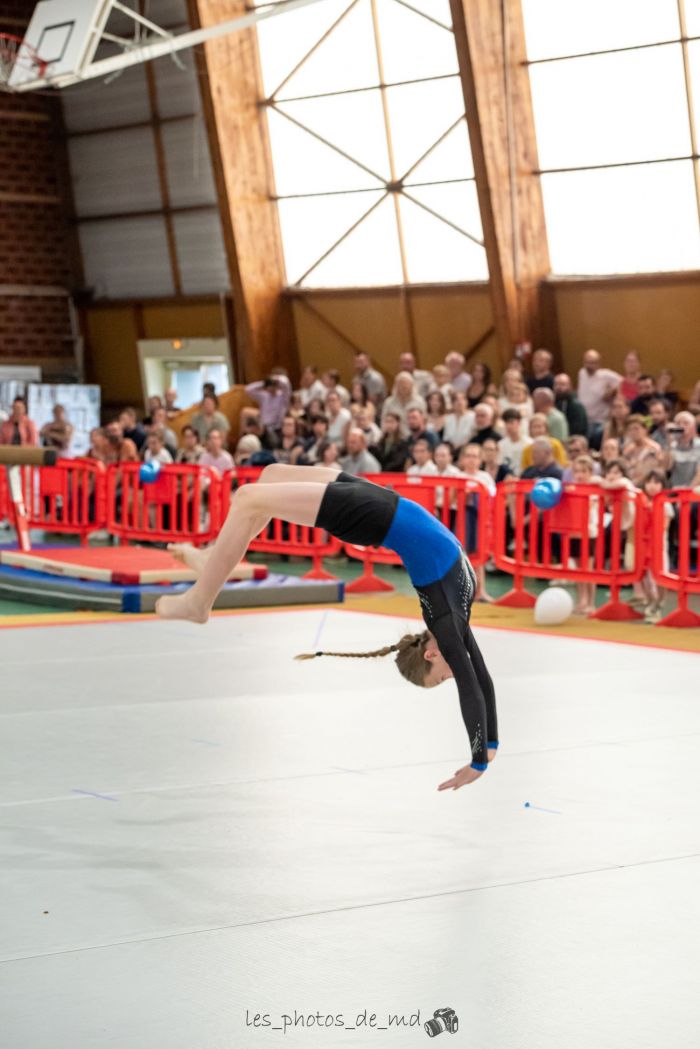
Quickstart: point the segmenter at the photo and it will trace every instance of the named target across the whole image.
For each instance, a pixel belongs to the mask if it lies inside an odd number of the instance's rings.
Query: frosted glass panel
[[[340,15],[350,7],[350,0],[326,0],[322,2],[273,17],[257,24],[257,31],[265,97],[270,95],[328,30]]]
[[[463,118],[445,137],[411,172],[406,181],[407,185],[415,183],[445,180],[471,178],[474,173],[466,120]]]
[[[694,114],[696,135],[700,141],[700,41],[689,42],[688,49],[689,59],[691,74],[691,80],[694,103]]]
[[[402,282],[402,274],[393,201],[387,198],[305,279],[304,286],[311,287],[357,286],[393,284]]]
[[[465,183],[452,183],[406,188],[406,195],[423,204],[437,215],[443,216],[447,220],[479,240],[484,239],[475,181]]]
[[[387,97],[397,174],[401,176],[419,160],[421,156],[464,112],[464,102],[459,78],[408,85],[387,89]]]
[[[393,0],[377,0],[377,5],[382,45],[382,55],[385,81],[389,83],[459,72],[454,36],[450,29],[445,29]]]
[[[383,191],[293,199],[279,201],[279,212],[286,267],[287,283],[296,284],[306,271],[382,197]]]
[[[689,35],[700,36],[700,0],[685,0],[686,20],[687,31]]]
[[[671,46],[536,65],[530,68],[540,165],[544,169],[685,156],[691,152],[681,46]]]
[[[488,271],[485,251],[460,233],[436,219],[410,200],[401,196],[400,204],[405,241],[409,279],[413,282],[447,282],[465,280],[488,280]]]
[[[528,58],[534,59],[590,52],[677,39],[679,35],[679,24],[676,0],[522,0],[526,34]]]
[[[547,175],[541,176],[553,272],[563,274],[599,274],[700,268],[700,238],[692,162],[680,162]]]

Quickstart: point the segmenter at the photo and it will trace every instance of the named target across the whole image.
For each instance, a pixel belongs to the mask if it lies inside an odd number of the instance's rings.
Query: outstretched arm
[[[472,755],[471,768],[483,773],[488,766],[487,743],[487,728],[490,728],[487,713],[487,702],[475,666],[469,656],[464,636],[464,623],[459,616],[447,614],[435,620],[431,627],[441,653],[452,670],[457,686],[461,712],[469,737]],[[493,708],[495,714],[495,702]]]
[[[498,748],[498,728],[494,685],[472,631],[470,627],[467,634],[467,651],[469,655],[485,700],[487,723],[487,729],[486,733],[488,750],[494,750]]]

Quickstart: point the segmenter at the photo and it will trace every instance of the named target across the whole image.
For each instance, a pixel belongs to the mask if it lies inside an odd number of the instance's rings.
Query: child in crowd
[[[570,548],[572,557],[581,569],[592,565],[594,557],[596,541],[599,530],[599,500],[597,496],[592,496],[589,501],[587,530],[589,539],[587,557],[584,556],[582,549],[583,538],[572,538]],[[600,483],[594,472],[594,462],[590,456],[580,456],[572,463],[573,483],[577,485],[591,485]],[[595,583],[579,581],[576,585],[577,591],[577,602],[574,608],[574,613],[580,615],[590,615],[595,609]]]
[[[653,624],[659,621],[662,615],[661,608],[665,594],[664,588],[659,586],[654,578],[652,566],[648,564],[641,582],[644,596],[646,600],[644,608],[645,621]],[[648,517],[647,522],[650,529],[653,503],[656,496],[668,487],[665,473],[658,469],[652,469],[647,474],[642,484],[642,490]],[[664,527],[662,561],[664,572],[669,570],[669,529],[671,521],[674,517],[674,510],[670,503],[664,502]]]

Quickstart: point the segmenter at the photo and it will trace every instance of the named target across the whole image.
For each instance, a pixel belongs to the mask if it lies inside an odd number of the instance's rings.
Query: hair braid
[[[314,653],[299,654],[293,658],[297,660],[307,660],[322,656],[330,656],[346,658],[366,658],[383,657],[392,653],[397,653],[396,661],[402,674],[415,683],[421,684],[427,670],[427,665],[423,657],[424,646],[428,639],[428,630],[415,634],[406,634],[397,642],[372,651],[360,652],[334,652],[318,651]],[[408,656],[410,660],[408,673],[406,659],[402,657],[404,653]]]

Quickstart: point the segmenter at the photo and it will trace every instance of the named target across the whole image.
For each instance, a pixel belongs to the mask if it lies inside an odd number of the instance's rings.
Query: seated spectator
[[[447,405],[444,394],[438,390],[432,390],[428,395],[427,401],[426,422],[426,428],[436,434],[441,438],[445,423],[447,411]]]
[[[617,438],[621,443],[624,439],[626,426],[630,413],[630,409],[629,404],[624,397],[618,394],[614,398],[611,405],[610,416],[603,428],[602,437],[602,443],[612,437]]]
[[[346,442],[346,455],[340,459],[340,466],[345,472],[356,476],[364,474],[372,474],[381,472],[380,464],[374,456],[367,450],[365,436],[359,428],[351,427],[348,432]]]
[[[181,464],[195,464],[199,462],[200,458],[204,451],[204,447],[199,442],[197,432],[192,425],[187,425],[182,428],[181,434],[182,446],[176,451],[176,463]]]
[[[73,427],[67,419],[64,406],[56,404],[53,409],[53,420],[45,424],[40,431],[41,442],[44,447],[52,448],[64,456],[68,453],[73,431]]]
[[[660,370],[655,382],[656,396],[664,399],[668,406],[670,412],[676,412],[679,400],[679,394],[671,388],[674,381],[673,373],[667,367]]]
[[[311,434],[305,439],[304,448],[298,459],[299,465],[315,465],[317,462],[321,446],[327,442],[328,438],[328,418],[323,414],[313,415],[310,421],[311,425]]]
[[[455,393],[461,393],[466,394],[472,382],[472,377],[465,369],[465,358],[463,354],[455,351],[447,353],[444,362],[449,374],[449,382],[452,389]]]
[[[482,362],[477,362],[473,365],[471,376],[472,381],[468,389],[467,398],[469,407],[474,408],[480,403],[486,394],[497,393],[492,381],[491,370],[488,365]]]
[[[381,439],[382,433],[380,427],[372,420],[370,412],[375,408],[371,401],[367,406],[358,406],[354,420],[354,426],[362,430],[365,436],[366,446],[369,448],[374,445]]]
[[[442,439],[450,444],[455,450],[459,450],[469,442],[475,429],[474,412],[468,408],[467,394],[463,392],[454,392],[452,400],[452,411],[446,415],[442,433]]]
[[[434,462],[436,467],[437,475],[447,477],[462,477],[461,470],[454,464],[452,450],[449,444],[443,443],[437,446],[434,453]],[[435,507],[439,517],[444,503],[444,487],[435,487]],[[450,506],[456,509],[456,493],[451,489],[449,499]],[[454,516],[450,521],[449,527],[454,531]]]
[[[292,415],[286,415],[282,422],[281,433],[279,441],[272,453],[276,462],[289,465],[295,465],[304,449],[304,444],[298,432],[297,420]]]
[[[144,427],[150,426],[152,422],[152,417],[153,413],[156,409],[164,407],[162,398],[158,395],[154,395],[147,398],[147,413],[143,420]]]
[[[458,459],[458,466],[460,475],[479,482],[486,487],[491,496],[496,494],[496,487],[492,477],[485,471],[481,469],[482,453],[482,447],[478,444],[470,443],[461,450]]]
[[[328,394],[334,392],[339,396],[342,407],[346,408],[350,405],[351,397],[349,392],[341,383],[341,377],[340,372],[336,369],[326,369],[321,376],[321,381],[324,387],[324,392],[322,396],[323,404],[326,405]]]
[[[412,452],[414,462],[408,467],[407,474],[412,475],[436,475],[438,471],[434,461],[432,450],[427,441],[423,438],[415,441]]]
[[[569,438],[566,447],[570,465],[571,464],[578,458],[589,455],[589,443],[585,436],[578,434],[574,434]],[[563,470],[563,482],[568,483],[573,482],[573,466],[569,465]],[[598,461],[593,460],[593,471],[596,476],[601,476],[601,467]]]
[[[500,453],[503,464],[509,468],[510,472],[516,476],[520,475],[522,468],[522,456],[525,449],[531,442],[531,437],[522,435],[521,428],[522,420],[518,409],[512,408],[506,410],[502,417],[506,432],[500,443]]]
[[[26,400],[20,396],[16,396],[13,401],[10,418],[0,425],[0,444],[22,446],[38,446],[39,442],[36,424],[28,417]]]
[[[339,449],[336,443],[330,441],[326,441],[320,444],[317,461],[314,465],[318,466],[335,468],[340,472],[339,453]]]
[[[409,454],[411,454],[415,441],[421,438],[425,438],[428,442],[432,450],[440,443],[437,435],[433,432],[427,429],[425,416],[423,411],[417,408],[411,408],[407,414],[407,421],[408,433],[407,437],[409,449]]]
[[[121,462],[139,462],[139,453],[133,441],[125,437],[119,419],[114,419],[106,425],[104,430],[106,441],[104,449],[105,457],[104,461],[108,463]]]
[[[191,424],[197,432],[200,443],[206,444],[207,437],[211,429],[216,428],[225,439],[230,427],[229,419],[219,410],[219,403],[216,395],[209,394],[203,397],[199,411],[192,416]]]
[[[660,447],[666,451],[669,447],[669,436],[667,432],[667,428],[669,423],[669,410],[667,402],[663,397],[656,396],[649,402],[649,415],[651,423],[651,428],[648,436],[657,443]]]
[[[485,487],[490,495],[495,495],[496,487],[490,475],[486,472],[480,469],[482,454],[481,445],[470,443],[463,448],[459,454],[458,465],[461,475],[469,480],[477,482]],[[478,536],[478,522],[482,498],[480,494],[470,492],[467,496],[466,503],[466,547],[467,553],[472,553],[476,548]],[[484,564],[474,566],[477,583],[477,588],[475,600],[488,602],[492,601],[485,588],[485,575]]]
[[[133,441],[140,453],[146,442],[146,430],[138,421],[136,410],[130,406],[122,409],[119,416],[119,421],[121,425],[124,436]]]
[[[599,500],[597,496],[593,496],[588,499],[587,548],[582,554],[583,537],[571,539],[571,553],[574,561],[580,568],[591,564],[599,526]],[[600,483],[600,479],[593,474],[593,459],[589,456],[580,456],[572,463],[573,475],[573,482],[578,485],[589,485]],[[595,609],[595,595],[596,583],[576,582],[578,600],[573,611],[579,615],[590,615]]]
[[[417,393],[425,399],[432,385],[432,377],[430,372],[417,368],[414,353],[407,351],[403,351],[399,356],[399,371],[410,373],[413,379]]]
[[[562,479],[563,471],[562,467],[554,458],[554,439],[548,437],[540,436],[535,438],[522,458],[524,462],[526,452],[531,452],[532,464],[524,469],[521,475],[521,479],[535,479],[547,477]]]
[[[564,444],[569,436],[569,429],[565,415],[555,407],[555,396],[553,390],[548,387],[536,387],[533,391],[532,396],[535,412],[544,415],[546,419],[549,436]]]
[[[536,413],[529,422],[529,435],[532,441],[523,451],[521,461],[521,477],[524,476],[523,471],[531,467],[534,462],[533,453],[534,441],[539,438],[548,438],[555,460],[563,468],[567,463],[567,457],[564,445],[558,440],[549,436],[546,416]]]
[[[495,415],[493,407],[487,403],[479,402],[474,409],[474,421],[475,427],[470,439],[470,443],[482,444],[484,440],[491,438],[497,441],[501,441],[501,435],[494,426]]]
[[[542,348],[538,348],[533,354],[531,364],[532,370],[532,374],[525,379],[526,384],[531,393],[536,387],[554,388],[554,376],[552,371],[553,355],[548,349]]]
[[[181,409],[177,404],[177,391],[173,386],[164,391],[164,406],[166,413],[166,417],[169,421],[181,411]]]
[[[205,444],[205,450],[200,457],[198,465],[212,469],[222,477],[227,471],[235,469],[233,458],[224,448],[224,434],[217,427],[212,427],[208,432]]]
[[[372,367],[372,361],[367,353],[360,351],[355,354],[354,362],[355,366],[355,373],[353,377],[359,379],[366,388],[369,398],[380,407],[387,394],[386,382],[380,372]]]
[[[625,356],[623,364],[623,373],[621,379],[619,390],[621,396],[625,399],[628,404],[632,403],[639,393],[638,384],[641,374],[641,364],[639,354],[635,351],[630,351]]]
[[[391,395],[383,402],[382,411],[382,417],[388,412],[393,412],[399,414],[404,422],[407,422],[408,412],[415,407],[425,412],[426,404],[423,398],[417,394],[413,377],[409,372],[401,372],[396,376],[393,386]]]
[[[302,371],[298,393],[302,407],[306,409],[313,398],[319,398],[323,400],[327,391],[325,386],[319,377],[317,368],[312,365],[306,365]]]
[[[641,486],[644,477],[649,469],[663,466],[663,451],[659,445],[649,437],[643,415],[633,414],[628,418],[622,452],[622,458],[629,476],[636,485]]]
[[[438,392],[442,393],[446,407],[446,411],[450,409],[453,390],[449,380],[450,376],[449,369],[443,364],[436,364],[432,370],[432,378],[426,398],[427,405],[427,396],[432,392]]]
[[[505,426],[501,419],[501,415],[497,396],[494,394],[486,394],[480,403],[490,406],[493,412],[493,416],[492,427],[501,438],[505,433]]]
[[[161,433],[165,446],[170,453],[173,462],[176,454],[178,441],[175,433],[167,424],[167,413],[165,407],[154,409],[151,416],[151,422],[148,428],[149,431],[153,430]]]
[[[315,416],[326,414],[325,401],[314,397],[310,401],[305,411],[305,416],[308,426],[311,418]]]
[[[237,466],[249,465],[253,455],[262,451],[262,445],[260,440],[255,434],[244,434],[239,439],[234,454],[234,464]]]
[[[106,436],[104,432],[100,427],[91,429],[89,436],[90,442],[90,447],[86,457],[101,462],[107,462],[108,444]]]
[[[622,441],[615,437],[608,437],[603,442],[599,454],[601,467],[611,461],[618,459],[621,455]]]
[[[173,463],[173,458],[170,452],[165,446],[161,432],[156,428],[151,428],[148,433],[145,446],[142,453],[143,461],[147,463],[158,462],[162,465],[168,465]]]
[[[556,375],[554,379],[555,406],[566,418],[570,434],[582,435],[587,438],[588,432],[588,420],[585,408],[578,399],[573,389],[572,381],[569,375],[563,372]]]
[[[327,436],[328,440],[341,446],[345,443],[345,435],[351,420],[351,414],[349,410],[341,405],[341,399],[339,394],[335,389],[327,394],[325,406],[328,420],[328,427]]]
[[[697,428],[695,418],[690,411],[682,411],[675,416],[671,433],[672,437],[670,449],[666,456],[666,464],[670,469],[670,484],[671,488],[682,487],[691,487],[700,467],[700,439],[697,434]]]
[[[389,412],[384,415],[382,422],[382,434],[379,441],[369,449],[379,462],[383,472],[404,472],[410,456],[409,446],[404,434],[403,425],[400,416],[396,413]]]
[[[512,368],[507,368],[502,375],[501,394],[497,401],[501,414],[510,409],[517,409],[522,420],[528,420],[534,412],[532,399],[530,397],[528,388],[523,381],[522,372]]]
[[[482,453],[482,458],[481,469],[490,475],[495,484],[499,483],[503,480],[512,475],[513,471],[511,470],[510,466],[500,461],[500,444],[490,437],[481,443]]]
[[[638,391],[637,395],[632,401],[630,407],[631,413],[645,416],[649,416],[649,406],[652,399],[656,396],[655,381],[653,376],[645,374],[640,376],[638,380]]]
[[[358,379],[352,382],[350,390],[350,402],[349,407],[355,404],[359,405],[363,407],[370,403],[367,391],[363,385]]]

